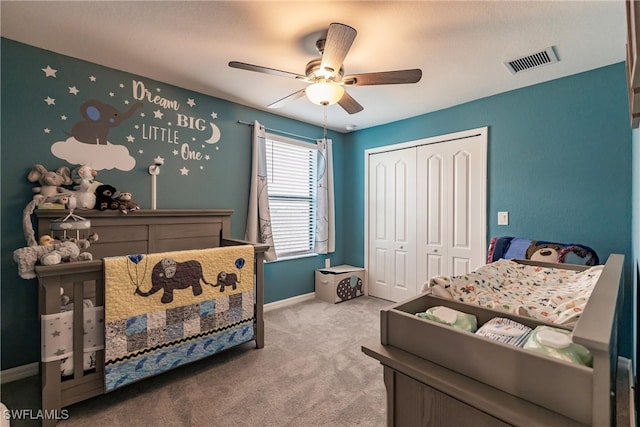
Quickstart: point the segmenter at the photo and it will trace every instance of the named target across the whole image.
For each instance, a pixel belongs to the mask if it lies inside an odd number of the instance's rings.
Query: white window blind
[[[278,258],[312,253],[314,248],[314,241],[316,198],[316,158],[317,150],[315,145],[267,133],[266,144],[266,158],[267,168],[269,205],[275,250]]]

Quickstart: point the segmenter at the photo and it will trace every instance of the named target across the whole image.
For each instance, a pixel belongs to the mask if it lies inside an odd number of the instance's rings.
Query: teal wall
[[[180,100],[179,111],[169,111],[145,101],[143,118],[131,118],[109,131],[109,141],[125,148],[136,164],[131,170],[100,169],[97,180],[131,191],[144,208],[150,207],[150,178],[146,170],[158,154],[166,160],[158,181],[158,208],[234,208],[232,237],[244,237],[250,158],[250,128],[236,122],[260,120],[265,126],[315,138],[323,133],[317,127],[155,81],[3,39],[1,47],[1,209],[1,369],[6,369],[38,361],[37,282],[20,279],[11,257],[15,249],[25,245],[21,224],[21,212],[31,197],[33,185],[25,178],[33,163],[40,163],[51,169],[66,165],[72,168],[78,164],[52,155],[51,148],[55,143],[67,141],[72,126],[80,119],[80,106],[85,100],[98,99],[124,110],[127,89],[135,79],[163,98]],[[336,252],[330,256],[332,264],[364,265],[364,149],[480,127],[489,126],[488,179],[488,235],[508,235],[589,244],[605,259],[612,251],[627,255],[627,288],[631,296],[632,156],[623,63],[491,97],[417,117],[348,134],[328,133],[334,141],[334,166],[336,189]],[[265,269],[265,303],[314,292],[313,270],[324,265],[324,256],[266,264]],[[141,126],[161,125],[178,131],[179,141],[192,151],[210,155],[210,160],[183,160],[172,151],[180,146],[159,138],[143,140]],[[622,350],[628,354],[631,343],[631,306],[628,298],[623,324]],[[203,130],[183,128],[168,116],[178,113],[201,120]],[[497,211],[510,211],[510,226],[496,225]],[[222,135],[214,145],[204,142],[212,137],[212,122]],[[633,208],[636,228],[638,223],[638,192],[636,188]],[[57,70],[56,77],[46,77],[42,69],[48,66]],[[153,111],[165,111],[164,121],[156,122]],[[55,106],[44,103],[46,97],[55,98]],[[640,161],[636,152],[633,163],[637,171]],[[77,96],[69,93],[69,86],[79,89]],[[191,108],[186,103],[189,97],[197,103]],[[180,173],[182,167],[189,169],[188,176]],[[135,136],[134,142],[126,142],[129,135]]]
[[[632,177],[631,140],[624,64],[620,63],[588,72],[489,97],[413,118],[359,131],[347,136],[344,155],[351,160],[342,185],[344,205],[348,207],[343,218],[349,234],[344,241],[345,262],[362,266],[364,261],[364,153],[366,149],[481,127],[488,126],[488,167],[487,236],[516,236],[540,240],[582,243],[593,247],[604,261],[610,253],[623,253],[626,257],[626,300],[621,338],[624,354],[630,354],[632,329],[631,302],[632,297],[631,242]],[[497,226],[497,211],[509,211],[509,226]]]
[[[151,208],[151,179],[147,169],[157,155],[166,160],[158,179],[157,208],[233,208],[232,237],[243,238],[245,230],[251,159],[251,127],[237,123],[258,120],[267,127],[314,138],[323,136],[321,128],[166,84],[18,43],[1,38],[1,168],[0,173],[2,202],[0,207],[1,229],[1,368],[6,369],[37,361],[39,357],[39,329],[37,313],[37,282],[19,278],[12,256],[14,250],[25,245],[21,223],[22,211],[31,198],[35,184],[26,179],[33,164],[39,163],[50,169],[66,166],[72,168],[86,161],[104,166],[98,172],[97,180],[131,192],[143,208]],[[133,81],[141,82],[151,94],[151,101],[156,96],[180,103],[177,111],[143,99],[143,108],[108,132],[108,139],[113,147],[97,147],[72,141],[67,133],[82,119],[80,108],[85,101],[98,100],[124,111],[134,104]],[[314,256],[298,260],[270,263],[265,266],[265,303],[314,292],[313,270],[324,266],[324,256]],[[343,134],[328,132],[333,141],[335,157],[341,158]],[[330,255],[335,265],[341,258],[341,241],[338,237],[335,253]],[[208,156],[208,159],[183,159],[183,152]],[[337,188],[336,212],[342,212],[340,189]],[[57,71],[48,78],[43,70],[48,66]],[[337,160],[336,178],[341,180],[341,161]],[[63,154],[52,154],[53,146],[61,148]],[[150,130],[153,125],[159,128],[153,136]],[[191,98],[196,103],[192,107],[186,102]],[[49,97],[55,100],[50,105],[44,100]],[[162,113],[162,119],[156,117],[155,111]],[[184,168],[189,170],[186,176],[180,170]],[[221,138],[214,143],[218,130]],[[160,128],[166,129],[164,137]]]

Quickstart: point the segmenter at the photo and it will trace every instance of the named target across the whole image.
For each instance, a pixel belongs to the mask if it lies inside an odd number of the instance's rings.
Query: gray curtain
[[[274,261],[277,259],[274,246],[269,207],[267,178],[265,134],[265,127],[255,120],[253,128],[253,135],[252,142],[253,150],[252,159],[251,182],[247,222],[245,235],[245,239],[252,242],[262,243],[270,245],[269,249],[265,254],[265,261]]]
[[[327,254],[335,251],[335,226],[334,193],[333,176],[332,153],[332,139],[319,139],[317,142],[318,149],[317,158],[317,185],[316,230],[314,251],[319,254]]]

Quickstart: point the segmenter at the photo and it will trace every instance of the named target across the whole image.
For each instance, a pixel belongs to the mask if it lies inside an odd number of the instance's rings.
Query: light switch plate
[[[508,225],[509,220],[508,213],[509,212],[503,211],[499,212],[498,213],[498,225]]]

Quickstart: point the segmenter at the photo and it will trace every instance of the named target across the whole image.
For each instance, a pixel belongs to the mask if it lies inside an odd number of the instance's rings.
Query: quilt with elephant
[[[111,391],[122,386],[208,356],[254,339],[254,252],[251,244],[229,247],[147,254],[139,254],[104,258],[105,284],[105,391]]]

